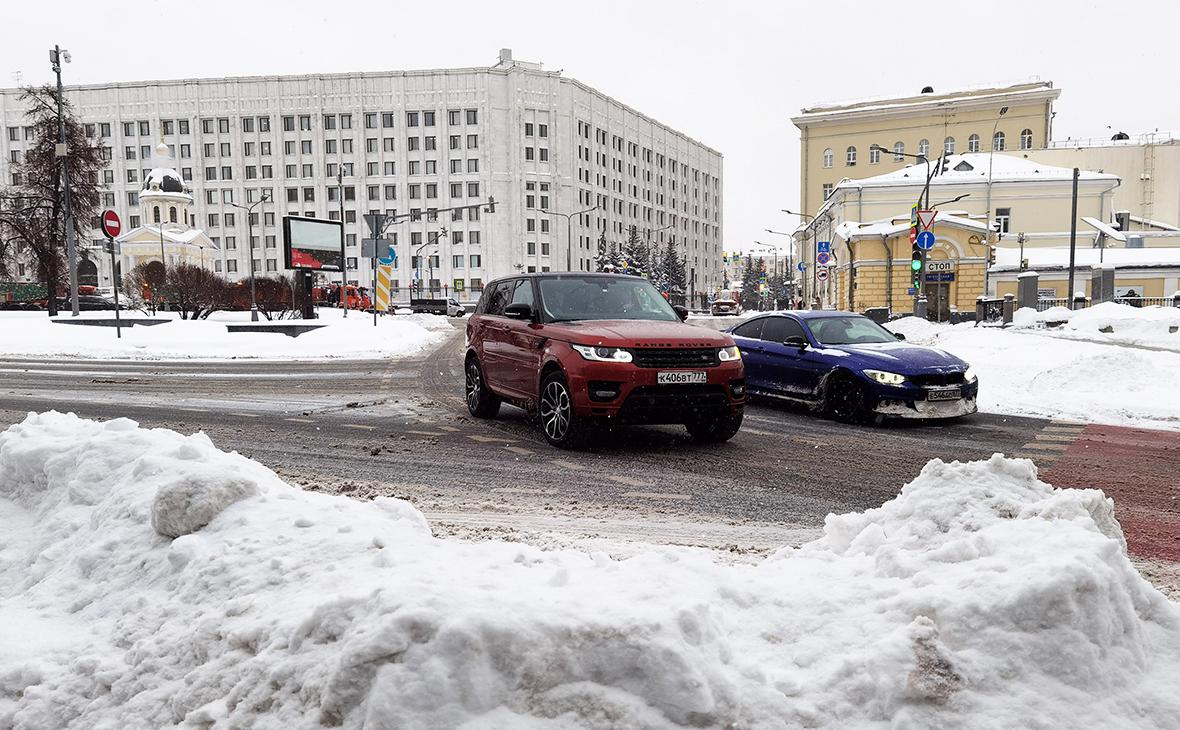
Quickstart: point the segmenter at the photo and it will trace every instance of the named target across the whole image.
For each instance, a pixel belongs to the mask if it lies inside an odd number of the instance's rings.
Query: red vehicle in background
[[[548,443],[565,448],[578,446],[595,426],[612,423],[683,424],[695,440],[719,442],[730,439],[740,430],[745,399],[743,361],[730,335],[683,323],[687,309],[672,306],[647,280],[633,276],[609,274],[547,273],[505,278],[489,284],[467,326],[466,403],[475,417],[493,418],[504,401],[536,413]]]
[[[361,310],[372,309],[372,300],[367,288],[354,285],[347,285],[345,298],[347,308]],[[330,285],[313,287],[313,299],[316,305],[336,307],[340,307],[340,285]]]

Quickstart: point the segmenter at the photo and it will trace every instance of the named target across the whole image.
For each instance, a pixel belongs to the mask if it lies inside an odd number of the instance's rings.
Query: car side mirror
[[[803,336],[794,335],[796,336],[791,336],[786,339],[783,344],[789,347],[796,347],[804,350],[808,345],[807,341]]]
[[[685,307],[681,305],[674,305],[673,308],[676,313],[682,321],[686,320],[690,311]]]
[[[507,306],[503,312],[505,317],[521,320],[531,320],[533,316],[533,311],[531,305],[524,303],[515,303]]]
[[[900,341],[902,341],[906,340],[906,338],[904,334],[900,332],[896,332],[898,333],[894,333],[896,339]]]

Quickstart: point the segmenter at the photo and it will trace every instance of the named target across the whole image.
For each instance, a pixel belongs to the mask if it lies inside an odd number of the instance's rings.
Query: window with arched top
[[[846,151],[846,166],[854,166],[856,163],[857,151],[855,146],[849,146]]]
[[[954,154],[956,142],[954,137],[949,136],[944,139],[944,154],[947,155]]]
[[[178,223],[177,214],[177,210],[175,206],[171,206],[169,212],[169,222],[174,223]]]
[[[153,206],[153,223],[160,223],[161,219],[161,215],[159,206]]]
[[[918,149],[918,155],[925,157],[929,157],[930,145],[929,140],[925,139],[919,140]]]
[[[826,148],[823,153],[823,168],[829,168],[833,167],[834,161],[834,151],[830,148]]]
[[[1006,138],[1005,134],[1001,131],[997,131],[993,136],[992,147],[993,151],[1004,151]]]
[[[1020,149],[1031,149],[1033,145],[1033,135],[1032,130],[1026,128],[1021,132],[1020,139]]]
[[[871,145],[870,148],[869,164],[877,164],[880,162],[880,158],[881,148],[876,145]]]
[[[905,160],[904,159],[905,146],[903,142],[899,141],[894,144],[893,148],[894,154],[894,161],[896,162]]]
[[[968,152],[975,153],[980,152],[981,143],[981,139],[978,134],[971,134],[968,139]]]

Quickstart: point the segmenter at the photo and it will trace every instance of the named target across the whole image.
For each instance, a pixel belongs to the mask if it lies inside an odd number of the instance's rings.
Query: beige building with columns
[[[989,240],[999,248],[1068,246],[1069,239],[1073,170],[1038,163],[1017,155],[974,153],[947,157],[946,171],[930,179],[930,207],[939,211],[932,228],[937,244],[928,254],[927,297],[933,309],[944,313],[973,311],[975,299],[984,293]],[[840,181],[813,218],[795,232],[795,242],[809,268],[803,282],[807,300],[825,306],[860,311],[869,307],[890,306],[897,311],[911,307],[911,244],[909,238],[911,209],[919,201],[926,183],[926,167],[920,164],[865,179]],[[1113,193],[1120,183],[1116,175],[1082,170],[1078,183],[1077,239],[1079,248],[1121,245],[1085,220],[1107,221],[1112,211]],[[828,240],[835,259],[825,280],[817,276],[817,244]]]

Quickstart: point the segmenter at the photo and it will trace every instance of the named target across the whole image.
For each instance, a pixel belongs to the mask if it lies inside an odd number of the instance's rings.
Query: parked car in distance
[[[871,418],[950,418],[975,413],[979,381],[968,363],[942,350],[905,343],[902,334],[895,335],[863,315],[837,311],[802,311],[786,313],[778,312],[756,317],[727,330],[740,348],[746,368],[747,391],[752,395],[802,402],[840,421],[855,422]]]
[[[459,317],[466,313],[465,307],[458,302],[455,298],[452,297],[447,299],[447,314],[451,317]]]
[[[683,424],[695,440],[723,442],[736,434],[741,424],[745,397],[743,362],[731,336],[682,322],[688,310],[670,305],[645,278],[611,274],[545,273],[510,277],[489,283],[467,324],[467,351],[465,357],[465,394],[469,410],[475,417],[493,418],[504,401],[535,413],[548,442],[559,447],[577,447],[594,427],[610,423]]]
[[[718,299],[713,302],[711,309],[713,316],[736,315],[742,311],[740,305],[737,301],[729,299]]]

